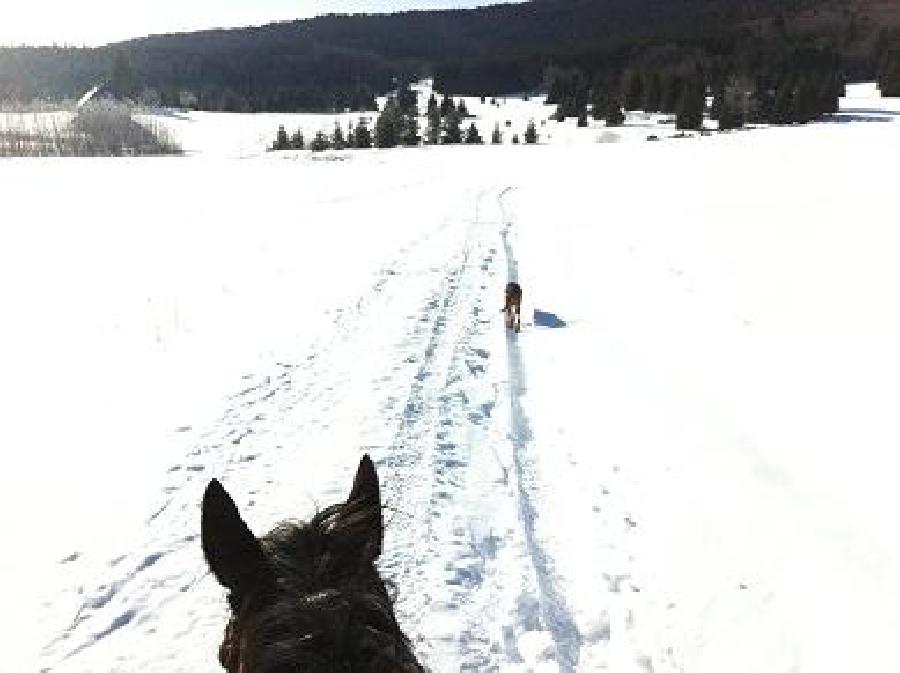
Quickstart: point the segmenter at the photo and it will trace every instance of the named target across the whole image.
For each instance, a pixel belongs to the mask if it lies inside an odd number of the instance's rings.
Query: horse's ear
[[[349,535],[354,544],[359,547],[360,553],[373,559],[379,556],[382,550],[383,524],[379,483],[374,463],[366,453],[360,461],[350,494],[342,509],[339,528],[343,534]]]
[[[268,579],[269,569],[261,545],[241,517],[234,502],[218,480],[213,479],[206,488],[202,503],[201,534],[202,549],[208,565],[220,584],[239,596],[245,595],[258,587]]]

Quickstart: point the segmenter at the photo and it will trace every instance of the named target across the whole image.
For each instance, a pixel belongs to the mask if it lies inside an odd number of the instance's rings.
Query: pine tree
[[[310,150],[317,152],[329,149],[329,138],[324,132],[320,130],[316,134],[313,140],[310,144]]]
[[[771,121],[778,124],[786,124],[792,121],[794,106],[794,79],[791,77],[784,79],[777,89],[775,95]]]
[[[428,113],[428,124],[426,130],[426,135],[425,140],[426,144],[436,145],[440,143],[441,129],[441,116],[438,108],[436,108]]]
[[[657,112],[661,111],[662,99],[662,84],[660,74],[654,71],[647,76],[645,92],[644,110],[648,112]]]
[[[398,91],[395,97],[396,102],[401,114],[413,116],[418,115],[418,93],[410,88],[408,84],[404,84]]]
[[[456,112],[454,104],[451,98],[445,94],[443,99],[440,104],[439,110],[442,117],[446,117]]]
[[[473,121],[468,128],[466,132],[465,139],[465,144],[483,144],[483,140],[480,135],[478,129]]]
[[[583,128],[588,126],[587,112],[587,108],[581,108],[578,115],[577,123],[577,127]]]
[[[520,142],[519,136],[518,134],[514,134],[512,138],[512,144],[519,144]]]
[[[281,150],[285,150],[290,148],[290,142],[284,126],[283,125],[279,125],[276,136],[276,138],[272,146],[272,150],[280,151]]]
[[[352,135],[352,143],[354,148],[359,149],[367,149],[371,148],[373,143],[372,135],[364,118],[359,119]]]
[[[438,105],[437,100],[433,91],[430,95],[427,106],[427,115],[430,117],[434,112],[438,111]]]
[[[842,79],[837,72],[832,71],[821,80],[820,87],[820,108],[823,113],[834,114],[839,111],[840,99],[844,94],[845,87]]]
[[[702,128],[705,105],[705,91],[701,80],[693,79],[682,88],[682,93],[676,114],[676,128],[684,130],[691,129],[698,130]]]
[[[386,104],[384,109],[377,119],[375,126],[375,146],[379,148],[390,148],[395,147],[399,144],[401,135],[401,116],[397,107],[393,100],[389,100]]]
[[[447,116],[444,122],[443,135],[440,141],[444,144],[458,144],[462,142],[462,134],[460,126],[460,116],[454,111],[453,113]]]
[[[714,94],[710,115],[711,119],[717,120],[719,130],[727,130],[739,128],[743,125],[747,112],[747,94],[745,90],[746,82],[742,79],[732,79],[725,83],[718,86]]]
[[[600,120],[604,118],[608,86],[606,82],[597,78],[591,90],[591,115],[594,120]]]
[[[683,85],[682,79],[677,75],[671,74],[663,79],[662,86],[662,95],[660,109],[661,112],[674,115],[677,111],[679,102],[681,98]]]
[[[406,146],[416,146],[420,143],[421,139],[419,135],[418,121],[417,116],[406,114],[401,117],[399,124],[400,126],[400,143]]]
[[[538,137],[535,125],[533,119],[528,122],[524,136],[525,144],[536,144],[538,140]]]
[[[296,150],[303,150],[305,146],[305,142],[302,130],[298,129],[291,137],[290,142],[290,148]]]
[[[493,131],[491,137],[491,144],[502,144],[502,134],[500,130],[499,123],[496,123]]]
[[[339,123],[335,122],[334,130],[331,139],[331,145],[333,149],[338,150],[346,149],[347,145],[342,129]]]
[[[464,99],[460,98],[457,107],[457,112],[461,118],[466,118],[470,116]]]
[[[626,75],[623,88],[625,93],[625,99],[624,106],[626,110],[637,110],[641,109],[644,99],[643,79],[640,72],[636,70],[631,70]]]
[[[603,116],[607,127],[615,127],[622,126],[625,121],[625,116],[620,103],[616,96],[608,95],[605,99],[603,109]]]
[[[888,51],[886,46],[885,49],[886,52],[878,75],[878,86],[882,96],[889,97],[900,97],[900,48],[896,51]]]

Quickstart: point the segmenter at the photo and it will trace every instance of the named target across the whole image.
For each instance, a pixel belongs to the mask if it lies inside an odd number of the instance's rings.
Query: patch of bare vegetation
[[[146,118],[137,121],[130,107],[119,103],[104,101],[83,106],[73,113],[39,114],[7,114],[0,117],[0,157],[101,157],[177,155],[183,153],[164,127]]]

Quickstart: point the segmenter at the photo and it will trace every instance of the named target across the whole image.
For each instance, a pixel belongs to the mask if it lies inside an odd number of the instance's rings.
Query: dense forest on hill
[[[371,109],[375,95],[395,88],[396,83],[427,75],[435,76],[437,89],[472,94],[494,94],[549,89],[558,74],[575,72],[589,86],[623,78],[629,70],[669,70],[681,77],[698,73],[710,87],[727,75],[750,75],[782,79],[813,71],[817,77],[824,71],[851,78],[876,77],[893,82],[900,51],[900,16],[891,0],[536,0],[524,4],[499,5],[470,10],[405,12],[387,15],[328,16],[251,28],[153,36],[98,48],[0,48],[0,99],[20,101],[74,97],[107,79],[116,94],[158,104],[213,110],[268,111]]]

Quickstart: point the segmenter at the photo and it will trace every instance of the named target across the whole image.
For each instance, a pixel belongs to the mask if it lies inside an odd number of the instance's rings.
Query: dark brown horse
[[[231,614],[219,652],[220,663],[230,673],[419,673],[423,671],[396,620],[388,591],[374,564],[382,549],[383,527],[378,479],[372,460],[367,455],[362,458],[348,499],[316,514],[309,523],[282,523],[262,538],[256,538],[243,521],[233,500],[217,480],[212,480],[205,491],[202,506],[202,547],[208,565],[219,582],[227,589]]]
[[[502,310],[505,314],[505,323],[507,328],[513,328],[516,332],[520,332],[521,322],[521,314],[522,288],[517,282],[510,282],[506,284],[505,293],[505,304]]]

